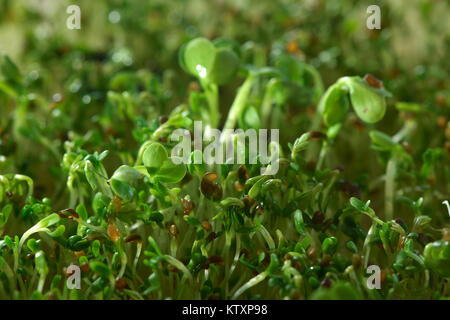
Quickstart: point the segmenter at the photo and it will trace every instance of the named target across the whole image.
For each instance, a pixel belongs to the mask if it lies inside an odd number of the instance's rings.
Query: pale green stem
[[[193,284],[193,278],[190,272],[182,262],[175,258],[169,255],[164,255],[165,260],[172,265],[182,272],[191,283]]]
[[[231,107],[226,121],[223,129],[234,129],[237,121],[243,111],[249,95],[252,87],[254,83],[257,78],[255,74],[250,73],[247,78],[239,89],[235,99]]]
[[[395,186],[395,181],[397,170],[397,166],[395,158],[391,157],[391,158],[388,162],[386,171],[385,190],[385,216],[386,220],[392,220],[394,215],[394,208]]]
[[[324,141],[320,152],[319,157],[316,168],[316,170],[320,170],[321,169],[325,159],[326,155],[328,151],[328,143],[325,141]]]
[[[211,128],[217,128],[219,124],[220,118],[219,106],[218,91],[218,87],[216,84],[210,83],[206,83],[202,81],[201,80],[202,87],[203,87],[205,91],[206,99],[208,100],[210,120],[210,124]]]
[[[274,250],[275,248],[275,243],[273,239],[267,229],[262,225],[260,225],[259,230],[267,243],[270,250]]]
[[[269,116],[272,110],[272,106],[273,98],[276,87],[279,82],[279,80],[274,78],[272,78],[268,83],[261,107],[261,122],[263,125],[267,125]]]
[[[247,290],[263,281],[263,280],[267,277],[268,273],[267,271],[264,271],[251,279],[247,282],[235,292],[231,299],[233,300],[237,298],[243,293]]]

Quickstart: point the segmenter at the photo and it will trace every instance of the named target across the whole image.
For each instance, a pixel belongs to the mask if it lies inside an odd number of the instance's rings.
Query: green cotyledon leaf
[[[208,77],[210,81],[219,85],[225,84],[232,80],[236,74],[238,70],[240,62],[238,56],[232,51],[228,49],[223,48],[219,48],[216,52],[215,58]]]
[[[165,160],[161,167],[156,173],[156,179],[159,181],[169,183],[176,183],[182,180],[187,172],[186,165],[182,163],[182,159],[178,157],[172,157]]]
[[[239,57],[233,49],[227,46],[223,46],[223,41],[216,44],[205,38],[196,38],[189,42],[180,49],[179,56],[179,62],[183,69],[184,69],[204,82],[214,83],[220,85],[224,84],[232,80],[237,73],[240,63]]]
[[[443,240],[439,240],[433,242],[426,245],[424,251],[425,264],[429,268],[434,272],[444,277],[450,277],[450,242]]]
[[[205,38],[196,38],[187,43],[183,50],[183,56],[182,58],[183,64],[189,72],[199,78],[205,78],[208,76],[215,59],[216,52],[216,48],[212,42]]]
[[[168,154],[164,146],[160,144],[155,142],[150,145],[144,152],[143,157],[143,162],[149,173],[151,175],[155,174],[162,166],[164,162],[168,159]]]
[[[133,188],[136,184],[143,176],[139,171],[133,168],[126,165],[122,165],[116,170],[110,180],[110,185],[115,194],[116,194],[123,199],[127,200],[131,200],[134,194],[134,190]]]
[[[385,97],[358,77],[345,77],[338,81],[345,85],[348,89],[353,108],[359,118],[365,122],[370,123],[375,123],[379,121],[383,118],[386,111],[386,104]]]
[[[341,122],[344,118],[348,111],[349,107],[348,93],[338,82],[328,88],[324,95],[321,99],[318,106],[318,111],[322,114],[325,124],[329,127]]]

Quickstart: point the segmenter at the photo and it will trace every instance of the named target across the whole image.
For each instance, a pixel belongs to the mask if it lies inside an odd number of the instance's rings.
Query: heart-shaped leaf
[[[184,65],[189,72],[190,73],[201,79],[206,78],[208,75],[212,65],[213,65],[216,53],[216,48],[212,42],[205,38],[197,38],[192,40],[187,44],[183,50],[184,53],[183,56]]]
[[[237,73],[240,63],[239,56],[236,50],[237,45],[223,39],[214,43],[205,38],[197,38],[192,40],[182,47],[179,52],[179,63],[182,68],[199,79],[203,82],[213,83],[220,85],[224,84],[232,80]]]
[[[163,164],[159,170],[156,174],[158,181],[169,183],[176,183],[182,180],[186,173],[186,166],[181,162],[181,158],[176,157],[172,157],[165,160]]]
[[[232,80],[236,74],[238,70],[239,66],[239,59],[237,55],[232,51],[228,49],[223,48],[219,48],[216,52],[214,62],[210,70],[209,77],[209,81],[210,81],[219,85],[222,85]]]
[[[359,118],[365,122],[370,123],[375,123],[381,120],[384,116],[386,109],[386,104],[385,99],[383,96],[368,85],[361,79],[358,77],[352,77],[350,78],[345,78],[345,83],[349,90],[350,98],[354,109]]]

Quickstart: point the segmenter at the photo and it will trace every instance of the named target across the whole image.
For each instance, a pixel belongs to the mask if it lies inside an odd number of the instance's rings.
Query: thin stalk
[[[207,101],[209,106],[210,124],[211,128],[217,128],[219,124],[220,118],[219,106],[218,91],[218,87],[216,84],[210,83],[204,83],[202,80],[202,86],[204,89]]]
[[[268,271],[264,271],[251,279],[238,289],[234,294],[231,299],[233,300],[237,298],[243,293],[247,290],[263,281],[268,275]]]
[[[225,271],[224,279],[223,281],[225,285],[225,295],[228,296],[228,282],[230,273],[228,268],[229,262],[229,256],[232,238],[232,231],[226,231],[225,234],[225,245],[223,251],[224,256],[225,254],[225,268],[224,273]]]
[[[328,144],[325,140],[322,145],[322,147],[319,156],[316,168],[316,170],[320,170],[324,162],[326,155],[328,151]]]
[[[275,90],[277,85],[278,85],[279,81],[278,79],[272,78],[268,83],[261,107],[261,122],[264,126],[268,124],[268,118],[272,110],[272,103]]]
[[[120,247],[118,251],[119,251],[120,256],[121,260],[121,267],[118,276],[120,279],[124,274],[126,269],[127,261],[127,256],[123,249],[122,244],[122,240],[119,240],[118,246]]]
[[[393,219],[394,211],[394,207],[395,185],[395,181],[397,170],[397,165],[396,160],[394,155],[388,162],[386,171],[385,188],[385,218],[389,221]]]
[[[370,254],[371,250],[371,245],[370,243],[375,235],[376,231],[376,226],[377,222],[375,221],[373,221],[363,245],[364,259],[364,265],[367,269]]]
[[[223,129],[234,129],[237,121],[239,117],[242,113],[244,109],[245,105],[251,89],[254,83],[257,78],[255,74],[250,73],[247,78],[239,89],[235,99],[231,107],[226,121]]]

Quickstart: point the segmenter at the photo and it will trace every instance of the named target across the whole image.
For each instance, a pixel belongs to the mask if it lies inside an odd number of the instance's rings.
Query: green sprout
[[[245,26],[249,14],[240,12],[225,33],[218,27],[199,28],[174,4],[138,4],[135,13],[121,11],[121,41],[114,41],[114,48],[51,41],[43,48],[32,27],[24,33],[30,50],[22,59],[0,58],[0,299],[103,299],[107,300],[186,299],[449,299],[449,216],[442,214],[442,203],[450,210],[449,124],[447,78],[432,61],[413,72],[394,59],[375,59],[388,53],[366,52],[367,57],[321,35],[330,33],[304,14],[304,30],[285,31],[296,22],[289,6],[270,7],[283,24],[279,28],[262,24],[250,32]],[[252,148],[249,129],[279,129],[279,140],[270,142],[271,166],[277,165],[278,171],[263,175],[267,150]],[[223,129],[237,132],[218,141],[214,154],[231,144],[237,152],[224,163],[207,162],[209,129]],[[171,138],[179,132],[194,137],[200,119],[205,133],[200,140],[186,139],[187,153]],[[177,29],[166,19],[151,19],[151,29],[146,24],[148,11],[163,15],[172,9],[183,28]],[[371,290],[366,282],[370,265],[379,266],[381,289]],[[339,19],[327,8],[317,11],[317,20]],[[80,288],[71,288],[68,281],[74,277],[73,268],[80,272]],[[194,35],[229,33],[234,40],[224,38],[210,39]],[[363,78],[355,75],[365,71],[376,72],[387,86],[370,74]],[[381,46],[385,33],[374,36],[373,46]],[[351,36],[353,27],[345,22],[345,34]],[[153,30],[174,30],[162,37]],[[256,10],[250,20],[257,22],[260,14]],[[105,39],[119,39],[107,30]],[[18,16],[8,10],[5,19]],[[351,9],[345,3],[336,8]]]

